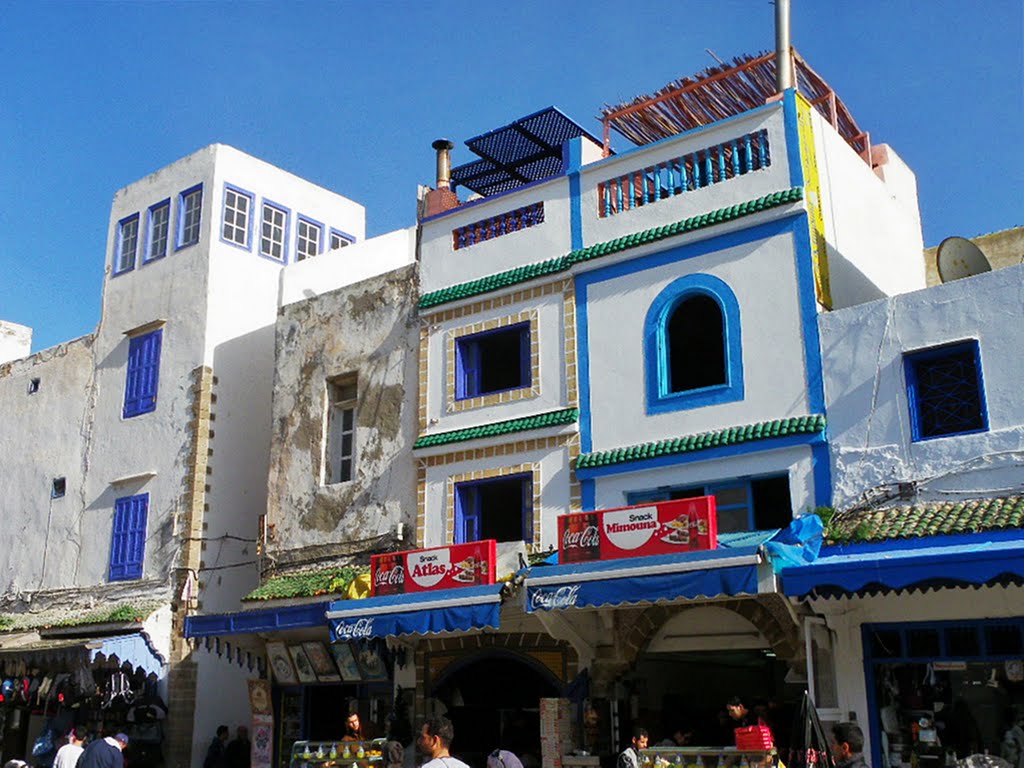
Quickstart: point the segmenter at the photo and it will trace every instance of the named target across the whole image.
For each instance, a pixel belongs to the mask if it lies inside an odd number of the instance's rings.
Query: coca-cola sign
[[[334,636],[334,641],[340,641],[372,637],[373,629],[373,618],[360,618],[353,621],[348,621],[340,620],[333,623]]]
[[[530,593],[530,610],[545,610],[569,608],[575,606],[579,595],[580,585],[575,584],[557,587],[552,589],[536,588]]]
[[[474,586],[494,583],[496,558],[496,540],[485,540],[428,549],[374,555],[371,559],[371,582],[374,595],[420,592],[464,586]]]
[[[714,549],[717,545],[717,520],[714,496],[706,496],[613,509],[567,514],[559,517],[560,561],[566,563],[674,553],[682,551]]]

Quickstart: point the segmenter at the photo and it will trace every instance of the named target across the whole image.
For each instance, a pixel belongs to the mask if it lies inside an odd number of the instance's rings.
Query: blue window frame
[[[324,228],[323,224],[301,215],[297,218],[297,233],[295,259],[299,261],[319,255],[322,249]]]
[[[162,328],[149,333],[131,338],[129,348],[123,417],[129,418],[152,411],[156,408],[162,338]]]
[[[718,532],[725,533],[781,528],[787,526],[792,520],[792,507],[790,495],[788,473],[756,478],[741,478],[723,482],[686,486],[666,486],[648,490],[626,493],[627,505],[635,505],[702,496],[715,496],[716,502]]]
[[[130,271],[135,267],[138,243],[139,225],[139,214],[135,213],[119,221],[114,266],[114,275]]]
[[[331,228],[329,235],[329,246],[328,250],[334,250],[346,247],[354,243],[356,239],[352,236],[339,230]]]
[[[251,251],[251,236],[254,201],[254,195],[238,187],[225,183],[224,190],[221,235],[221,240],[244,249]]]
[[[711,275],[693,274],[674,280],[653,301],[645,318],[644,335],[647,412],[652,414],[743,400],[744,395],[741,329],[739,304],[733,292],[725,282]]]
[[[289,219],[289,209],[264,199],[262,204],[259,254],[264,257],[283,263],[287,261],[287,250]]]
[[[532,386],[530,323],[524,322],[474,334],[465,335],[456,339],[456,400],[464,399]]]
[[[147,218],[147,234],[145,254],[143,261],[147,263],[166,256],[168,247],[170,215],[170,199],[166,199],[149,207]]]
[[[913,440],[918,441],[953,435],[988,431],[988,420],[978,340],[974,339],[904,354],[904,364]]]
[[[115,502],[109,566],[109,581],[117,581],[137,579],[142,578],[148,513],[149,493],[145,493],[134,496],[118,498]]]
[[[455,517],[454,544],[493,538],[502,542],[522,540],[533,543],[533,475],[528,473],[503,476],[484,480],[457,483],[455,487]]]
[[[203,185],[199,184],[181,192],[178,197],[177,230],[176,249],[181,249],[198,243],[200,235],[202,208],[202,201]]]

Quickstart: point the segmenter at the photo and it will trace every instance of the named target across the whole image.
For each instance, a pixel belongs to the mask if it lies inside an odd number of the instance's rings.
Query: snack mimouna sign
[[[706,496],[620,508],[568,514],[559,517],[560,562],[576,562],[673,553],[684,551],[714,549],[717,545],[717,520],[714,496]]]
[[[496,559],[496,540],[485,540],[428,549],[374,555],[371,559],[371,581],[373,595],[380,595],[421,592],[459,587],[493,584]]]

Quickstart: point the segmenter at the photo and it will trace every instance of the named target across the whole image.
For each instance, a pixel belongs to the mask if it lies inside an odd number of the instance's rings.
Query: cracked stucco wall
[[[277,324],[276,341],[277,360],[273,406],[273,437],[268,494],[268,523],[274,527],[266,545],[270,562],[284,569],[329,561],[344,562],[372,547],[374,538],[388,535],[401,521],[410,536],[415,517],[415,471],[410,449],[417,435],[416,387],[418,342],[415,308],[418,292],[415,264],[283,308]],[[356,373],[358,390],[355,420],[355,468],[352,482],[324,484],[329,379]]]
[[[1019,329],[1024,305],[1024,264],[819,316],[830,444],[832,456],[835,504],[839,509],[856,501],[866,491],[884,484],[911,481],[918,484],[917,500],[995,497],[1019,492],[1024,483],[1024,400],[1020,396],[1020,382],[1024,380],[1024,340]],[[968,339],[978,339],[989,423],[988,431],[913,442],[902,356],[906,353]]]

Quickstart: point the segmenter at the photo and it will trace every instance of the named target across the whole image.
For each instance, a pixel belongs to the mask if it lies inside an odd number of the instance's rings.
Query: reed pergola
[[[653,94],[640,96],[627,103],[603,106],[600,117],[604,130],[604,155],[610,155],[610,130],[614,129],[634,144],[643,145],[736,115],[762,105],[777,94],[775,52],[737,57],[729,64],[709,68],[694,77],[673,81]],[[822,115],[866,162],[871,163],[869,134],[860,129],[847,108],[828,85],[799,55],[795,49],[791,50],[797,89]]]

